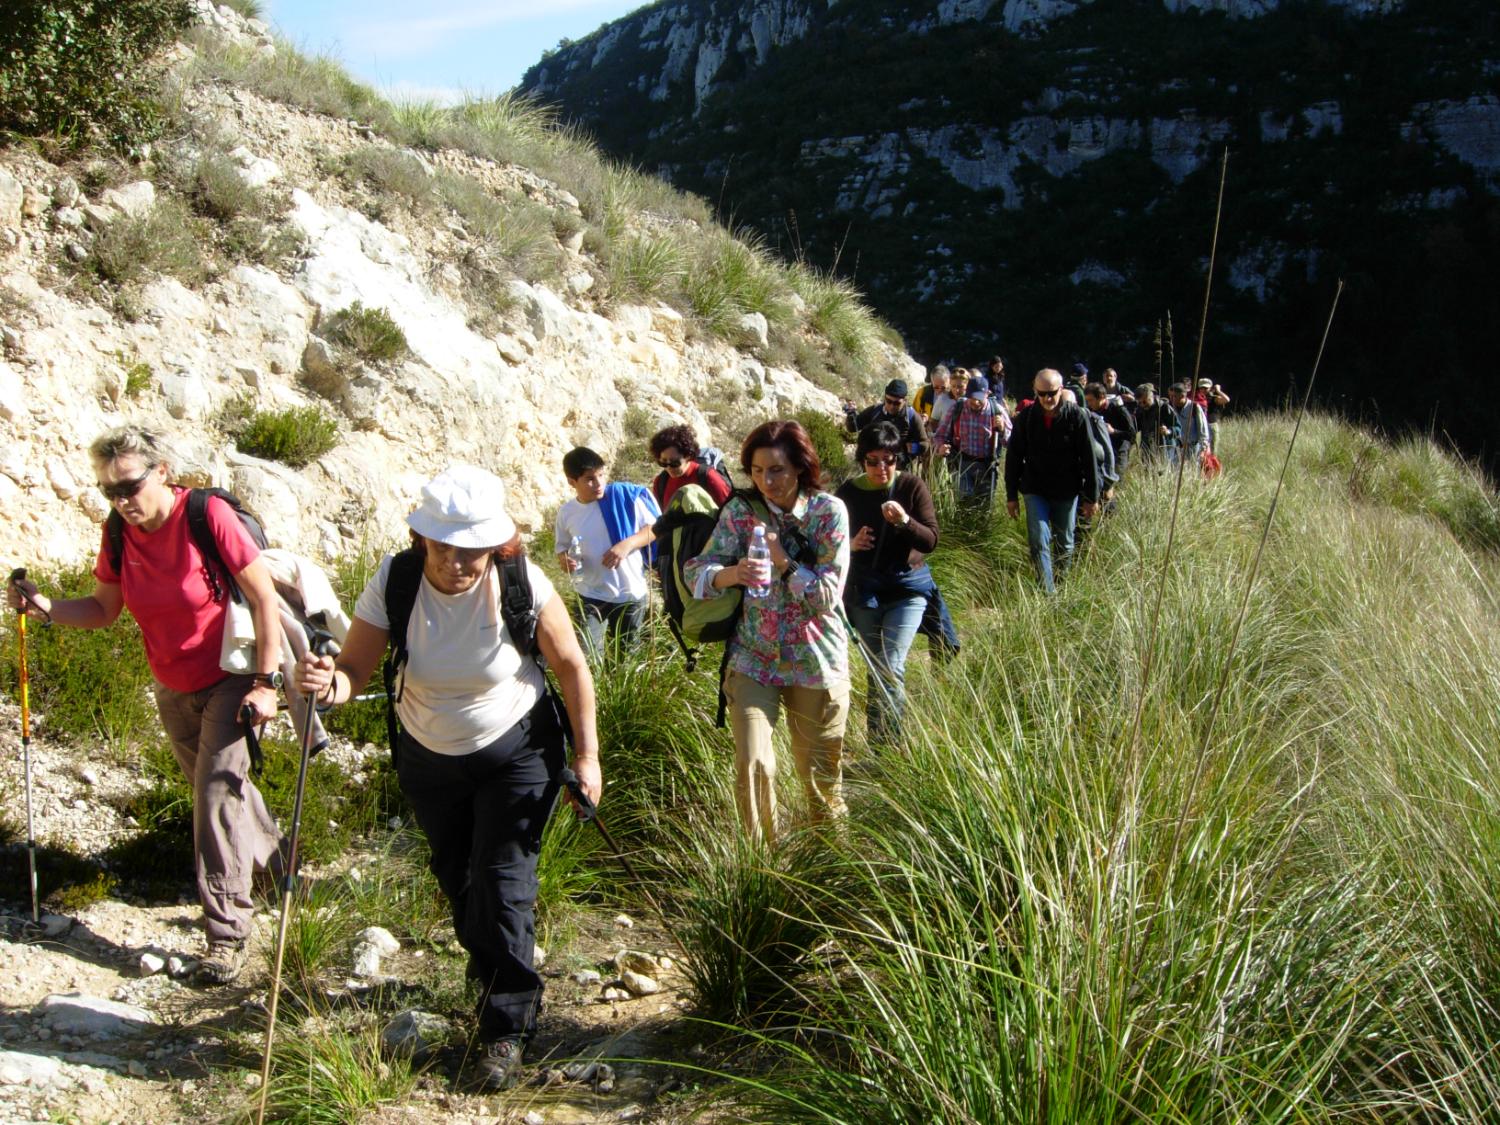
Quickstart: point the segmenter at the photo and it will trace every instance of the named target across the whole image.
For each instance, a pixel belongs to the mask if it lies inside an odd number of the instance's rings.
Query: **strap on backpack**
[[[420,548],[413,546],[394,555],[388,573],[385,591],[385,600],[389,626],[389,643],[382,670],[382,678],[385,695],[387,735],[393,769],[397,763],[400,726],[396,710],[404,685],[403,671],[408,657],[407,632],[421,579],[424,556]]]
[[[227,594],[235,603],[244,603],[244,597],[223,557],[208,521],[207,510],[209,500],[216,497],[228,504],[239,518],[241,508],[238,499],[226,490],[215,488],[188,490],[186,517],[190,535],[205,563],[205,572],[213,602],[221,602]]]

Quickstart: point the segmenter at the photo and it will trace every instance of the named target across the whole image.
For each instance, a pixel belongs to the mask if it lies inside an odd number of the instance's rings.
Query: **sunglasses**
[[[1057,390],[1051,391],[1036,391],[1035,394],[1038,399],[1050,399],[1058,397],[1061,392]]]
[[[659,466],[668,469],[676,469],[681,467],[684,463],[682,459],[677,459],[663,460],[658,462]]]
[[[138,478],[100,485],[100,491],[111,502],[133,498],[140,492],[154,471],[154,469],[148,469]]]
[[[864,460],[865,465],[872,468],[879,467],[890,467],[896,465],[896,458],[889,456],[867,456]]]
[[[905,399],[888,396],[883,400],[887,406],[898,407],[904,403]]]

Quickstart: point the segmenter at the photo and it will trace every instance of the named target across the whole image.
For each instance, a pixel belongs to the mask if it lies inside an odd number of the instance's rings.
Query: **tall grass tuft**
[[[382,1105],[397,1103],[412,1092],[417,1080],[409,1061],[400,1058],[382,1059],[380,1048],[380,1023],[371,1020],[356,1030],[310,1019],[297,1028],[295,1034],[279,1034],[273,1046],[272,1079],[266,1095],[271,1119],[291,1125],[338,1125],[362,1118]]]

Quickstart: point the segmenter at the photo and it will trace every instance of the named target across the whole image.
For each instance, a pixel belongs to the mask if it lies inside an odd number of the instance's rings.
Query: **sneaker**
[[[474,1065],[474,1085],[482,1090],[496,1091],[508,1089],[517,1082],[522,1064],[523,1050],[521,1040],[516,1037],[504,1037],[481,1043],[479,1056]]]
[[[247,958],[246,941],[218,941],[210,943],[207,954],[199,964],[195,978],[198,983],[210,985],[226,985],[232,983],[239,975],[246,963]]]

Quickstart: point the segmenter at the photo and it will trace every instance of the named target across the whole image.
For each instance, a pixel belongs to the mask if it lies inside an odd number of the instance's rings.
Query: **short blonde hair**
[[[113,429],[100,436],[91,445],[89,451],[96,470],[124,456],[139,455],[148,471],[160,465],[171,463],[171,453],[164,434],[159,431],[137,426],[126,426]]]

